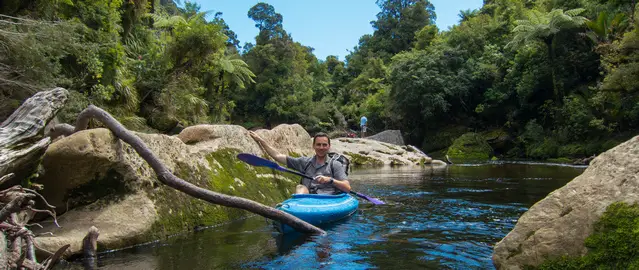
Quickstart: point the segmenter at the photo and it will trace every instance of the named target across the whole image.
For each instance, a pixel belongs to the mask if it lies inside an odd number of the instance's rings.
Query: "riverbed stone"
[[[514,228],[500,241],[494,246],[493,260],[494,266],[499,269],[517,270],[539,265],[545,260],[562,256],[582,256],[588,251],[583,242],[593,231],[594,223],[598,221],[608,206],[615,202],[624,202],[631,204],[639,202],[639,135],[597,156],[583,173],[562,187],[552,192],[545,198],[535,204],[519,218]]]
[[[55,141],[47,150],[43,158],[44,174],[35,181],[45,187],[41,192],[49,202],[57,207],[59,228],[49,219],[39,220],[44,227],[33,231],[54,233],[36,238],[37,245],[52,252],[65,244],[72,244],[65,255],[79,254],[82,239],[91,226],[96,226],[100,231],[98,250],[117,249],[157,239],[199,227],[219,224],[247,217],[253,214],[244,210],[215,205],[193,198],[160,183],[153,171],[131,146],[119,140],[107,129],[98,128],[79,132]],[[262,167],[253,167],[239,161],[236,156],[239,152],[265,156],[264,152],[243,127],[231,125],[201,125],[186,128],[176,136],[157,134],[136,133],[175,175],[195,185],[225,194],[243,197],[268,205],[273,206],[289,197],[298,181],[298,177]],[[439,162],[412,148],[382,143],[374,140],[358,139],[349,142],[338,139],[333,142],[333,151],[341,152],[354,160],[368,160],[354,164],[387,164],[419,166],[442,166]],[[269,130],[255,131],[280,152],[293,156],[313,155],[312,138],[301,126],[284,124]]]

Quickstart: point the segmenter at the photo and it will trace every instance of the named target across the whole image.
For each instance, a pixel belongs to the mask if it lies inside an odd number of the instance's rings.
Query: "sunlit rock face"
[[[580,175],[562,187],[552,192],[545,198],[534,205],[520,217],[516,225],[509,234],[496,244],[493,255],[493,263],[497,269],[524,269],[526,265],[537,266],[547,259],[558,257],[563,255],[576,256],[584,255],[587,251],[583,241],[593,232],[593,225],[598,220],[609,205],[615,202],[639,203],[639,135],[601,154],[592,161],[587,169]]]

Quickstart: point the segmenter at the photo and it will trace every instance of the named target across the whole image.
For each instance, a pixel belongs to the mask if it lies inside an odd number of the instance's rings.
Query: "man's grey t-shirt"
[[[344,167],[341,162],[331,159],[327,157],[325,162],[322,164],[317,164],[316,156],[310,157],[302,157],[294,158],[289,156],[287,159],[287,166],[292,169],[302,172],[307,175],[315,177],[319,175],[332,177],[336,180],[346,180],[347,178]],[[321,184],[314,180],[303,178],[301,184],[309,188],[309,193],[324,194],[338,194],[343,192],[329,183]],[[331,167],[329,162],[334,163]]]

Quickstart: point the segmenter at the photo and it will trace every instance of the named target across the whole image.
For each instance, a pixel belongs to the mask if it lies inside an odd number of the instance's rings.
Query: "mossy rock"
[[[489,160],[491,155],[493,151],[489,144],[478,134],[473,132],[464,134],[455,140],[452,145],[448,149],[447,154],[449,159],[454,163],[461,162],[480,162]]]
[[[384,165],[383,161],[363,155],[362,155],[355,153],[349,152],[345,152],[346,155],[350,156],[350,160],[351,164],[356,166],[361,165]]]
[[[639,269],[639,247],[638,249],[639,238],[639,207],[636,203],[631,205],[621,202],[617,202],[608,206],[601,218],[595,223],[593,233],[587,237],[584,243],[588,251],[584,256],[579,257],[561,256],[554,258],[549,258],[537,267],[528,266],[526,269],[544,269],[542,270],[558,269]]]
[[[273,206],[289,197],[299,179],[267,168],[250,166],[233,158],[240,152],[234,149],[221,149],[207,156],[210,169],[202,167],[193,168],[184,163],[178,164],[175,174],[179,177],[201,187],[225,194],[246,198],[269,206]],[[159,218],[147,236],[150,239],[155,239],[181,232],[191,230],[195,227],[218,225],[247,217],[254,214],[244,210],[217,205],[193,198],[171,188],[162,186],[151,195],[156,204]],[[274,177],[264,177],[272,174]]]
[[[513,142],[510,136],[507,132],[502,129],[493,129],[485,132],[481,132],[481,135],[488,144],[490,145],[494,152],[500,153],[505,152],[512,147]]]

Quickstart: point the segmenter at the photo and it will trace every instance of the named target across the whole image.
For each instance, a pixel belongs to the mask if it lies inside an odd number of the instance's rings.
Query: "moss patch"
[[[423,166],[424,165],[426,164],[426,158],[422,157],[422,159],[421,157],[418,164]]]
[[[184,163],[179,163],[174,173],[181,178],[201,187],[224,194],[247,198],[266,205],[273,206],[289,197],[299,179],[288,175],[283,175],[289,180],[272,177],[256,177],[260,175],[277,174],[274,170],[261,167],[252,167],[236,159],[236,155],[240,152],[234,149],[222,149],[206,156],[210,169],[203,166],[194,167]],[[181,232],[190,230],[197,226],[208,226],[220,224],[246,217],[252,213],[244,210],[216,205],[188,196],[170,188],[162,186],[152,193],[152,197],[156,202],[159,219],[153,227],[148,236],[153,239]]]
[[[484,140],[482,136],[471,132],[472,133],[467,133],[457,138],[449,148],[447,154],[450,160],[455,163],[460,162],[467,162],[484,161],[489,160],[490,156],[492,153],[492,149],[488,143]]]
[[[580,257],[575,257],[565,256],[549,259],[537,267],[526,267],[530,269],[628,269],[639,269],[639,204],[630,205],[622,202],[618,202],[610,205],[597,223],[595,223],[593,232],[585,241],[585,245],[588,250],[587,255]]]
[[[373,158],[355,153],[349,152],[345,152],[345,154],[351,157],[350,160],[352,165],[383,165],[383,162],[374,158]]]

